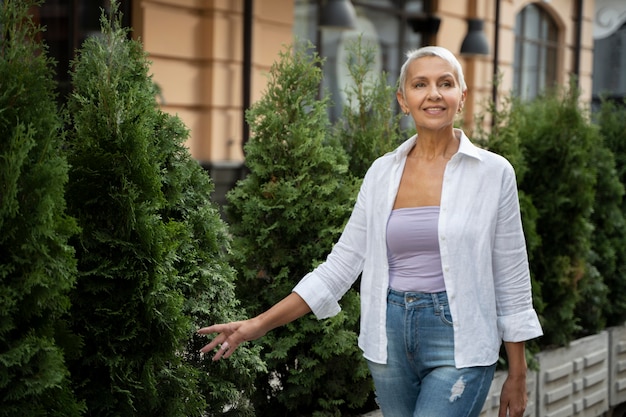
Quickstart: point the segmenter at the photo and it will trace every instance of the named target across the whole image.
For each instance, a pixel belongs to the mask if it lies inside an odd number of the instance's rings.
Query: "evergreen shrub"
[[[604,306],[607,326],[613,326],[622,325],[626,319],[626,232],[625,228],[626,204],[624,197],[624,188],[626,184],[626,132],[624,128],[626,117],[626,102],[620,103],[608,100],[603,100],[599,111],[594,115],[595,121],[600,131],[603,148],[608,148],[612,154],[612,161],[607,157],[604,165],[599,167],[599,184],[607,184],[597,193],[596,204],[596,210],[602,210],[603,215],[596,220],[597,227],[600,231],[594,240],[600,254],[597,265],[609,290],[606,303]],[[617,178],[619,184],[616,184],[613,178]]]
[[[251,139],[245,146],[246,164],[250,174],[228,194],[227,214],[233,236],[233,262],[238,272],[237,292],[252,316],[265,310],[288,294],[302,277],[324,259],[339,236],[350,213],[356,197],[356,183],[348,171],[348,158],[339,144],[329,138],[328,98],[318,99],[322,62],[316,54],[307,52],[311,47],[296,45],[285,48],[270,70],[267,88],[262,97],[246,114],[251,130]],[[311,314],[286,326],[274,330],[255,343],[263,347],[262,356],[269,370],[256,380],[257,393],[253,398],[259,415],[324,416],[340,416],[363,405],[372,390],[366,364],[357,345],[359,297],[352,289],[342,299],[342,313],[320,322]]]
[[[236,300],[234,287],[235,271],[228,263],[227,257],[230,250],[231,238],[217,208],[209,199],[214,187],[205,170],[192,158],[183,141],[188,138],[188,131],[179,118],[160,112],[155,128],[155,146],[160,155],[157,159],[161,161],[162,187],[166,203],[160,214],[164,220],[180,224],[173,239],[176,244],[176,258],[173,265],[178,273],[171,282],[172,289],[181,293],[184,298],[183,311],[191,320],[193,337],[189,337],[184,353],[185,360],[201,371],[198,377],[198,389],[206,401],[205,416],[250,416],[255,414],[249,396],[254,390],[254,378],[256,373],[265,370],[257,350],[242,345],[228,361],[212,362],[209,357],[202,357],[199,353],[200,348],[206,344],[206,338],[195,335],[195,329],[214,323],[222,323],[244,318],[245,308]]]
[[[597,133],[579,103],[579,91],[571,84],[567,89],[550,93],[517,108],[524,118],[522,145],[528,168],[520,187],[531,196],[537,211],[537,232],[542,238],[541,246],[534,250],[532,268],[541,284],[544,336],[541,340],[544,346],[563,346],[585,331],[579,310],[580,305],[587,309],[586,314],[594,314],[597,320],[600,314],[596,309],[602,305],[590,305],[584,300],[601,299],[606,291],[601,279],[594,271],[590,262],[593,232],[592,216],[595,198],[597,170],[597,163],[592,157],[600,141]]]
[[[184,313],[185,299],[178,277],[179,238],[186,233],[184,223],[163,217],[163,212],[169,208],[163,189],[166,147],[155,142],[165,140],[163,116],[155,102],[156,87],[148,74],[149,64],[140,43],[127,38],[127,31],[121,27],[116,2],[112,2],[112,18],[101,17],[102,36],[87,38],[72,66],[73,92],[68,102],[70,128],[69,133],[68,156],[71,165],[67,196],[69,211],[77,218],[82,231],[74,241],[78,262],[79,279],[72,295],[71,317],[73,330],[82,338],[83,350],[69,361],[76,395],[86,402],[89,416],[200,416],[206,403],[198,388],[199,370],[184,360],[183,352],[191,335],[192,322]]]
[[[62,121],[56,106],[53,62],[48,58],[46,46],[37,40],[42,29],[35,25],[29,12],[30,8],[38,6],[40,2],[28,0],[4,0],[0,5],[0,266],[0,416],[79,416],[83,408],[72,395],[64,356],[67,350],[73,350],[75,341],[67,331],[63,318],[70,305],[69,292],[76,281],[76,260],[68,239],[78,231],[75,220],[67,215],[64,188],[68,178],[68,163],[60,150],[63,144]]]

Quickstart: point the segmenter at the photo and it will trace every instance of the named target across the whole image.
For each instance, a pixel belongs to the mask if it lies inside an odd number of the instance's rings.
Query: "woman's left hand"
[[[527,402],[527,397],[526,376],[524,375],[518,376],[509,374],[503,385],[500,400],[500,405],[498,417],[523,417]]]

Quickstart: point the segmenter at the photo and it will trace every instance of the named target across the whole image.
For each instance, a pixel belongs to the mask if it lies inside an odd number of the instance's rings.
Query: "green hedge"
[[[599,166],[600,179],[599,184],[606,182],[607,186],[598,191],[597,204],[604,205],[604,200],[610,201],[610,210],[605,210],[604,216],[598,219],[597,224],[600,231],[596,244],[604,255],[598,260],[597,267],[601,271],[604,282],[608,288],[607,302],[603,309],[607,326],[614,326],[623,324],[626,319],[626,236],[625,229],[626,201],[623,197],[626,184],[626,121],[626,101],[620,103],[603,99],[601,109],[594,116],[595,123],[599,128],[603,143],[603,147],[608,150],[604,166]],[[618,184],[613,178],[618,178]],[[612,152],[612,157],[607,155]]]

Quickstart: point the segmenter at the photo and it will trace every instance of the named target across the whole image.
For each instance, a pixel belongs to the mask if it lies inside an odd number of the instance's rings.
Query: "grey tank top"
[[[396,209],[392,211],[387,224],[387,240],[390,288],[399,291],[423,292],[430,293],[445,291],[438,239],[438,228],[439,206],[427,206]]]

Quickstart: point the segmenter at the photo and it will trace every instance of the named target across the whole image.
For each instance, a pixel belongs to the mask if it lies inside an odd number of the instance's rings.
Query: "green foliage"
[[[78,219],[82,232],[74,243],[78,260],[79,277],[76,290],[72,294],[72,323],[74,331],[81,336],[84,348],[69,361],[77,397],[85,400],[89,416],[186,416],[201,415],[205,405],[198,388],[199,371],[184,361],[183,355],[192,327],[190,319],[184,315],[185,295],[181,287],[195,283],[178,282],[180,246],[186,243],[176,240],[187,233],[186,223],[162,217],[164,212],[183,203],[169,203],[163,189],[167,147],[162,144],[168,139],[163,114],[157,109],[154,84],[148,74],[149,64],[140,44],[127,39],[127,31],[121,28],[116,2],[112,2],[112,19],[101,18],[102,36],[88,38],[73,65],[72,79],[74,90],[68,102],[71,127],[68,153],[71,166],[67,197],[69,210]]]
[[[44,45],[35,41],[40,30],[28,14],[29,8],[37,6],[39,2],[6,0],[0,3],[0,140],[0,404],[0,416],[79,416],[82,408],[72,395],[63,350],[72,348],[72,338],[68,336],[62,318],[70,305],[68,293],[76,281],[76,260],[68,239],[78,231],[74,219],[66,215],[64,188],[68,178],[68,163],[59,151],[63,142],[62,121],[58,114],[55,99],[52,63]]]
[[[616,278],[623,280],[615,275],[619,272],[617,265],[626,261],[624,255],[626,230],[621,205],[624,189],[616,174],[615,165],[613,154],[604,144],[596,130],[594,139],[595,144],[588,156],[590,163],[597,171],[593,205],[590,221],[593,226],[590,245],[590,250],[585,280],[586,285],[581,287],[581,300],[576,307],[575,313],[581,327],[580,336],[597,333],[606,327],[606,312],[609,307],[608,298],[610,283]]]
[[[595,207],[596,212],[602,208],[601,215],[594,212],[595,221],[598,225],[594,240],[594,251],[598,253],[597,267],[604,278],[604,282],[610,291],[607,297],[608,301],[604,307],[606,311],[606,321],[609,326],[621,325],[626,319],[626,234],[625,228],[626,202],[624,198],[624,184],[626,184],[626,132],[623,127],[626,119],[626,103],[618,104],[604,99],[600,110],[596,115],[596,122],[599,127],[603,145],[611,151],[613,158],[606,157],[603,166],[599,166],[598,190]],[[615,182],[614,178],[618,178],[619,184]],[[601,152],[608,153],[604,148]]]
[[[227,361],[212,362],[208,357],[201,357],[198,350],[206,344],[206,338],[196,336],[194,330],[210,323],[221,323],[245,318],[244,313],[234,294],[234,270],[228,265],[226,257],[230,242],[226,227],[210,198],[213,186],[207,174],[190,155],[183,142],[189,134],[179,118],[161,113],[155,127],[155,144],[160,155],[157,159],[162,161],[163,188],[166,204],[161,213],[163,219],[181,224],[173,239],[177,245],[174,266],[178,273],[172,287],[184,295],[183,311],[192,319],[193,328],[189,330],[195,335],[190,338],[184,352],[185,360],[200,371],[198,389],[207,401],[204,412],[210,416],[226,414],[236,416],[254,415],[248,396],[254,389],[254,375],[264,369],[257,350],[243,346]],[[222,413],[228,407],[228,413]]]
[[[593,298],[593,287],[598,281],[590,272],[589,261],[593,228],[591,217],[594,205],[597,167],[591,158],[598,143],[598,136],[578,104],[579,92],[571,85],[567,91],[553,93],[540,98],[527,105],[521,105],[516,108],[526,120],[521,131],[528,170],[520,186],[523,190],[531,195],[538,214],[537,231],[542,238],[542,244],[533,255],[533,270],[541,284],[543,304],[544,334],[543,343],[547,345],[565,345],[582,331],[580,317],[576,315],[577,306],[586,298]]]
[[[353,82],[350,87],[346,87],[347,104],[343,109],[343,118],[335,125],[337,137],[349,156],[349,170],[356,178],[363,178],[367,170],[375,159],[392,150],[400,144],[401,140],[399,133],[399,122],[402,115],[395,112],[393,107],[396,89],[388,84],[385,71],[374,75],[373,68],[376,50],[370,45],[364,44],[361,36],[359,39],[351,42],[347,45],[348,59],[345,64]]]
[[[305,47],[289,47],[280,53],[280,59],[271,67],[266,93],[246,114],[253,136],[246,146],[246,164],[251,173],[228,194],[229,204],[226,208],[234,237],[233,244],[234,264],[239,273],[238,290],[242,301],[253,315],[265,310],[289,293],[301,278],[324,259],[339,236],[350,213],[356,193],[355,181],[348,173],[347,156],[341,147],[328,139],[329,122],[326,113],[329,100],[316,98],[321,76],[321,60],[314,54],[308,55]],[[349,291],[342,300],[343,311],[335,317],[319,322],[311,314],[282,328],[276,329],[257,342],[263,349],[262,356],[267,364],[268,372],[257,379],[254,400],[259,415],[292,415],[339,416],[344,411],[362,406],[372,389],[365,362],[356,342],[358,329],[359,301],[356,291]]]

